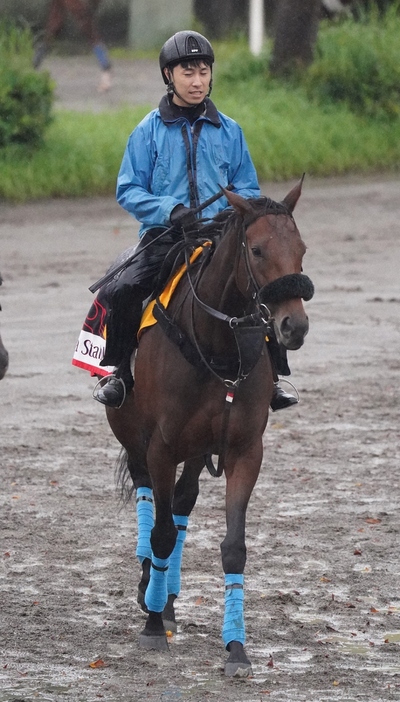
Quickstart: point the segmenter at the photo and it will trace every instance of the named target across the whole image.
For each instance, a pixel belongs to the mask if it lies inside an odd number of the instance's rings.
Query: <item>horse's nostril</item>
[[[284,334],[288,334],[292,330],[292,326],[290,322],[290,318],[288,316],[284,318],[281,323],[281,332]]]

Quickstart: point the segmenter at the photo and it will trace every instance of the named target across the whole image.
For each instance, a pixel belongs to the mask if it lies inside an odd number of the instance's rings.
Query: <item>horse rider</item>
[[[54,39],[60,32],[65,22],[68,13],[74,18],[82,33],[90,43],[101,70],[101,76],[98,88],[98,92],[107,92],[111,86],[111,65],[107,50],[99,34],[94,15],[100,0],[64,0],[50,0],[43,38],[36,46],[33,61],[33,67],[38,69],[49,50]]]
[[[194,225],[197,219],[194,208],[231,183],[235,192],[246,198],[259,197],[260,191],[256,172],[242,130],[235,121],[218,111],[210,99],[214,53],[210,42],[198,32],[186,30],[177,32],[165,42],[160,52],[159,63],[167,94],[163,96],[158,107],[149,113],[132,132],[128,140],[118,176],[116,197],[119,204],[141,223],[137,252],[141,252],[120,275],[113,287],[106,323],[107,331],[105,355],[100,366],[116,366],[116,371],[107,377],[104,384],[96,389],[94,398],[107,406],[120,407],[127,392],[132,391],[133,383],[130,366],[132,354],[136,347],[143,303],[153,292],[158,274],[167,253],[176,242],[183,238],[183,230]],[[299,401],[275,383],[274,395],[270,407],[276,411]],[[212,218],[227,207],[227,200],[223,196],[201,212],[201,217]],[[174,228],[143,251],[140,250],[163,231]]]

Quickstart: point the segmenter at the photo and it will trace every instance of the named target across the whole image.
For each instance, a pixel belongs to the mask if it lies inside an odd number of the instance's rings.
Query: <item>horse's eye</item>
[[[262,254],[261,251],[260,247],[259,247],[255,246],[257,247],[252,247],[251,250],[255,258],[256,257],[261,257]]]

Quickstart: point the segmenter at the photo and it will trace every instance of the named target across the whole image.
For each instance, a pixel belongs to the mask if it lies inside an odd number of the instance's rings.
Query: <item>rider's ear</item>
[[[302,177],[299,181],[290,191],[283,200],[282,203],[286,206],[290,213],[292,213],[294,209],[301,194],[302,186],[305,175],[305,173],[303,173]]]

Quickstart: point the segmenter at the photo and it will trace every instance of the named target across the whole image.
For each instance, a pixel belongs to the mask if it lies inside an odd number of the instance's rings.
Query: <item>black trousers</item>
[[[140,323],[144,301],[161,285],[160,276],[161,271],[165,269],[165,265],[172,247],[182,239],[181,233],[173,230],[165,234],[153,244],[146,246],[165,230],[161,228],[153,228],[144,235],[135,249],[128,249],[113,263],[113,267],[129,257],[134,250],[136,256],[130,265],[99,291],[99,296],[104,300],[107,311],[106,323],[107,327],[107,335],[105,356],[100,365],[104,366],[111,365],[117,366],[130,363],[130,358],[137,345],[137,335]]]

